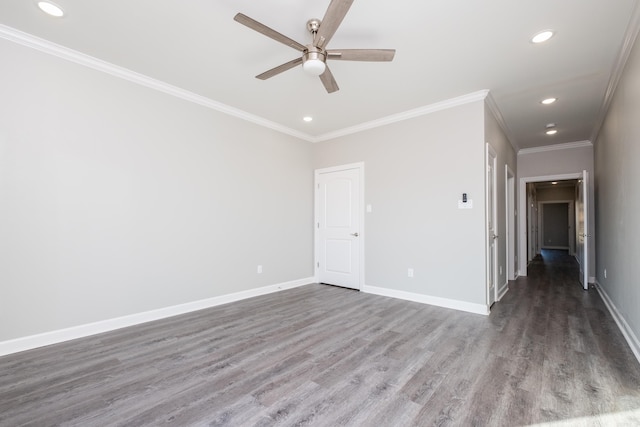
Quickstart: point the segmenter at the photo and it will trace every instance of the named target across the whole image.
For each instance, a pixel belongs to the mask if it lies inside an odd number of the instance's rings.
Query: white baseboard
[[[0,342],[0,356],[6,355],[88,336],[178,315],[250,298],[297,287],[312,283],[315,280],[311,277],[292,281],[219,296],[144,312],[72,327]]]
[[[640,361],[640,341],[624,318],[606,292],[596,280],[594,280],[595,287],[602,298],[605,304],[632,350],[639,363]]]
[[[482,304],[478,304],[438,297],[379,287],[365,285],[361,291],[367,293],[390,297],[447,308],[473,313],[478,314],[487,315],[489,314],[489,310],[487,306]]]
[[[507,281],[499,287],[498,292],[497,301],[500,301],[508,291],[509,290],[508,281]]]

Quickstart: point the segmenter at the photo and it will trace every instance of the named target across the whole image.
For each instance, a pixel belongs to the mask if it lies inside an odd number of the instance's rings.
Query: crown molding
[[[372,129],[429,114],[439,111],[459,106],[473,102],[484,100],[489,93],[488,89],[475,92],[446,100],[403,112],[395,114],[357,125],[332,132],[326,133],[314,138],[311,142],[322,142]]]
[[[402,121],[454,107],[485,99],[489,93],[487,89],[464,95],[357,125],[317,136],[312,135],[298,131],[274,122],[181,88],[102,60],[5,25],[0,24],[0,39],[4,39],[42,52],[131,82],[211,109],[302,140],[313,143],[325,141]]]
[[[513,134],[510,129],[507,125],[502,114],[491,93],[489,92],[486,98],[485,102],[487,106],[494,116],[499,125],[512,146],[515,152],[518,153],[520,149]]]
[[[611,73],[605,94],[604,100],[601,106],[590,140],[596,142],[608,112],[616,90],[635,42],[640,32],[640,2],[636,2],[628,24],[623,42]]]
[[[544,152],[561,150],[581,148],[590,147],[594,147],[591,141],[586,140],[584,141],[579,141],[567,143],[544,146],[522,149],[516,154],[520,155],[524,155],[528,154]]]
[[[300,139],[311,142],[313,137],[309,135],[281,125],[274,122],[227,105],[178,87],[136,72],[99,59],[21,31],[5,25],[0,24],[0,38],[79,64],[140,85],[217,111]]]

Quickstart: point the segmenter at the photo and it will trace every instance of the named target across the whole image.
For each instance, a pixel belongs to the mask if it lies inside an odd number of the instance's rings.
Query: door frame
[[[491,305],[499,300],[499,290],[500,286],[498,283],[499,276],[498,272],[499,258],[499,252],[498,248],[499,242],[497,233],[499,232],[498,223],[497,164],[497,153],[493,147],[488,143],[486,143],[486,151],[485,174],[486,178],[485,187],[485,208],[486,248],[487,253],[486,260],[486,298],[487,306],[490,310]],[[493,199],[490,204],[489,195],[489,186],[490,180],[493,188]],[[489,224],[489,219],[490,215],[495,237],[490,235]],[[492,161],[492,174],[490,178],[488,172],[489,161]],[[493,295],[491,295],[491,279],[493,279]],[[493,259],[493,265],[490,264]]]
[[[526,189],[528,183],[544,182],[549,181],[559,181],[566,180],[583,179],[583,172],[577,172],[579,173],[562,174],[542,176],[526,177],[520,178],[519,182],[518,201],[519,211],[524,213],[527,208],[528,195]],[[527,252],[528,236],[526,216],[520,214],[518,236],[519,240],[518,263],[519,270],[518,274],[521,276],[527,276],[527,267],[528,261]]]
[[[582,175],[582,179],[579,181],[577,189],[577,199],[576,203],[581,206],[582,211],[583,233],[582,235],[583,239],[581,247],[582,247],[582,261],[579,261],[581,270],[580,279],[582,283],[584,290],[588,290],[590,281],[590,250],[589,246],[591,241],[591,233],[589,229],[589,216],[590,218],[589,207],[591,203],[589,199],[589,193],[590,189],[589,182],[589,174],[587,170],[583,170]],[[578,228],[579,219],[576,218],[576,231]],[[576,246],[577,248],[579,242],[576,240]],[[578,238],[578,233],[576,233],[576,239]],[[583,198],[579,198],[581,194]],[[578,213],[576,209],[576,214]]]
[[[364,203],[365,199],[365,173],[364,175],[365,166],[364,162],[357,162],[348,164],[318,169],[314,170],[314,220],[313,224],[314,234],[314,281],[319,283],[319,263],[320,243],[319,226],[320,210],[319,212],[320,204],[319,179],[321,174],[357,169],[358,171],[360,208],[358,214],[360,225],[359,239],[357,239],[359,252],[359,265],[358,290],[362,290],[365,285],[365,249],[364,241],[366,236],[364,218],[365,207]]]

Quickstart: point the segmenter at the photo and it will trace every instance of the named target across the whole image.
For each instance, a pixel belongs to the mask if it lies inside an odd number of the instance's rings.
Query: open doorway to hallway
[[[526,212],[528,225],[528,258],[529,262],[544,249],[557,249],[566,250],[572,256],[576,256],[576,243],[578,239],[575,225],[577,216],[576,205],[578,198],[577,186],[579,185],[579,180],[572,180],[552,181],[528,183],[528,208]]]
[[[524,178],[520,180],[520,212],[525,213],[520,218],[520,256],[519,269],[521,274],[526,276],[529,263],[545,249],[553,249],[564,250],[576,259],[580,268],[580,282],[586,290],[589,282],[588,269],[589,258],[588,247],[588,190],[588,173],[584,170],[582,174],[572,174],[556,176]]]

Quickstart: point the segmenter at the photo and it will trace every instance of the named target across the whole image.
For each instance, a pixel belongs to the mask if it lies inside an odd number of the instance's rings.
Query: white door
[[[577,249],[580,266],[580,282],[586,291],[588,288],[589,269],[588,267],[588,243],[589,239],[588,226],[588,172],[584,169],[582,181],[578,186],[577,217]]]
[[[496,153],[488,143],[487,146],[486,190],[486,198],[487,238],[487,304],[490,306],[496,301],[497,264],[497,227],[496,220],[497,216],[496,195],[496,179],[497,175],[496,166]]]
[[[361,289],[362,216],[361,185],[362,164],[356,167],[334,168],[316,171],[316,272],[319,282],[356,289]]]
[[[516,234],[516,225],[515,190],[515,175],[507,165],[505,165],[506,198],[506,208],[505,217],[507,221],[505,229],[506,233],[506,237],[507,271],[507,280],[515,280],[517,268],[517,258],[515,254],[516,248],[516,242],[515,238]]]
[[[538,241],[538,221],[537,198],[536,190],[532,183],[527,185],[530,185],[530,190],[528,198],[528,203],[529,233],[529,252],[528,261],[531,261],[540,251]]]

